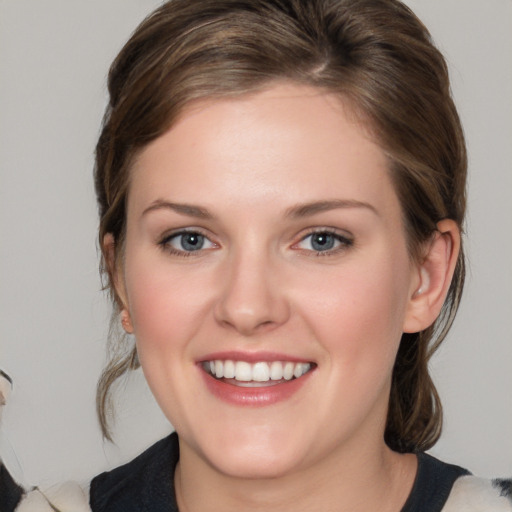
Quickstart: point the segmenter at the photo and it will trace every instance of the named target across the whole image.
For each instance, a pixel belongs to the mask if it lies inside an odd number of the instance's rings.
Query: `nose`
[[[287,321],[290,313],[289,303],[286,298],[284,289],[278,278],[279,272],[276,264],[272,264],[271,259],[257,252],[234,255],[226,265],[227,269],[223,276],[223,282],[215,309],[216,321],[226,327],[230,327],[246,337],[274,329]]]

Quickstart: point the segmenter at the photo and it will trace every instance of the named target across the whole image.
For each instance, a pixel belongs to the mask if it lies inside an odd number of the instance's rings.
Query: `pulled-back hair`
[[[116,58],[110,70],[108,84],[110,98],[96,152],[95,182],[100,214],[99,243],[102,248],[105,234],[111,233],[120,254],[126,227],[126,207],[132,162],[141,149],[167,131],[189,103],[197,99],[234,97],[258,91],[278,81],[287,81],[319,88],[337,95],[350,105],[366,125],[388,157],[390,174],[402,208],[409,251],[412,258],[419,260],[425,243],[434,235],[439,220],[450,218],[462,229],[465,209],[466,152],[462,128],[451,96],[446,62],[434,45],[426,28],[408,8],[397,0],[170,0],[142,22]],[[461,250],[445,304],[435,324],[420,333],[403,334],[394,368],[385,438],[391,448],[400,452],[426,450],[436,442],[441,432],[442,411],[438,395],[428,371],[429,359],[446,335],[458,307],[464,282],[464,256]],[[110,439],[108,416],[111,387],[117,378],[138,365],[135,347],[122,337],[111,340],[111,356],[98,385],[97,402],[100,421],[104,435]],[[104,253],[102,263],[114,305],[114,315],[119,312],[121,304],[113,285],[112,275]]]

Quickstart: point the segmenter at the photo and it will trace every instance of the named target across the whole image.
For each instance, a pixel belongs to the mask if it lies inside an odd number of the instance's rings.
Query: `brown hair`
[[[95,178],[100,217],[99,241],[101,247],[106,233],[112,234],[118,247],[122,247],[125,227],[125,209],[132,160],[142,148],[168,130],[186,105],[195,99],[234,96],[256,91],[277,80],[287,80],[325,89],[347,100],[362,117],[389,158],[390,170],[403,210],[410,252],[413,258],[421,257],[421,248],[432,236],[439,220],[453,218],[462,229],[465,208],[466,153],[462,128],[451,97],[446,62],[434,45],[426,28],[409,9],[397,0],[171,0],[160,7],[139,26],[113,63],[108,80],[110,98],[97,148]],[[401,452],[429,449],[437,440],[441,432],[442,412],[438,395],[428,372],[429,359],[450,328],[460,300],[464,279],[464,257],[461,249],[452,283],[442,313],[433,326],[419,333],[403,334],[394,369],[385,438],[390,447]],[[138,365],[135,348],[122,339],[110,342],[113,352],[98,385],[98,411],[104,435],[110,439],[107,415],[111,386],[117,378]],[[117,313],[120,304],[109,275],[108,281]],[[110,273],[103,254],[102,269]]]

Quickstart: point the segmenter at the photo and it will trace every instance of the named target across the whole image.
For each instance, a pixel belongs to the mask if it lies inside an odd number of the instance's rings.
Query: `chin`
[[[285,433],[266,430],[263,432],[253,429],[249,436],[245,430],[245,436],[242,432],[224,433],[222,441],[218,439],[209,441],[202,451],[202,456],[214,467],[223,474],[244,479],[268,479],[281,477],[294,471],[303,464],[306,454],[302,453],[301,446],[307,446],[306,440],[294,442],[289,431]]]
[[[216,469],[220,472],[231,477],[243,479],[272,479],[282,477],[293,472],[300,464],[296,454],[292,457],[287,456],[281,452],[270,454],[263,450],[256,454],[254,449],[250,449],[248,453],[228,453],[224,451],[221,458],[217,458]]]

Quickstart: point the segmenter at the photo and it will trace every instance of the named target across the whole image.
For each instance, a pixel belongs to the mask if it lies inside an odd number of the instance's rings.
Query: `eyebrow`
[[[163,209],[169,209],[183,215],[203,219],[212,219],[213,215],[209,211],[204,208],[184,203],[179,203],[171,202],[163,200],[156,200],[148,207],[144,210],[142,214],[143,216],[152,211]]]
[[[287,209],[285,213],[285,217],[298,218],[302,218],[335,209],[358,208],[368,209],[375,214],[380,215],[374,206],[368,203],[356,200],[347,200],[338,199],[334,200],[317,201],[309,203],[299,204]],[[142,216],[152,211],[163,209],[169,209],[183,215],[203,219],[214,219],[213,215],[206,209],[201,207],[184,203],[178,203],[162,200],[156,200],[148,207],[143,211]]]
[[[300,218],[314,215],[323,212],[335,209],[358,208],[363,208],[369,210],[378,216],[379,214],[375,207],[369,203],[356,200],[334,199],[336,200],[331,200],[319,201],[296,205],[286,210],[285,216],[295,218]]]

